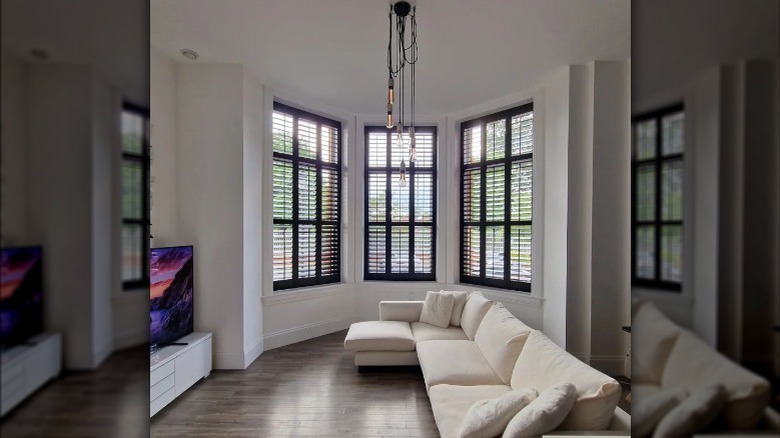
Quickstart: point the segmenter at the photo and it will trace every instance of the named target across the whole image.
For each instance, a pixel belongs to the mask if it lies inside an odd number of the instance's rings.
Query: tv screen
[[[42,249],[39,245],[30,247],[6,248],[0,249],[0,348],[5,349],[23,343],[31,337],[41,332],[43,327],[43,311],[42,302],[43,288]]]
[[[179,246],[178,247],[154,248],[150,250],[150,343],[153,348],[158,348],[174,342],[193,331],[193,305],[194,293],[193,270],[193,246]]]

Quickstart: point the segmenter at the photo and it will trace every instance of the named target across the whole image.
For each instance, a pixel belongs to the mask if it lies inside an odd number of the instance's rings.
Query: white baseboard
[[[265,335],[264,338],[265,351],[296,343],[335,332],[347,329],[352,323],[357,321],[355,317],[348,317],[344,318],[340,318],[314,323],[299,327],[288,329]]]
[[[262,337],[256,344],[248,349],[245,349],[244,354],[244,370],[255,361],[261,354],[264,350],[264,341]]]
[[[626,358],[623,356],[591,356],[590,361],[590,366],[608,375],[612,376],[625,375],[625,364]]]

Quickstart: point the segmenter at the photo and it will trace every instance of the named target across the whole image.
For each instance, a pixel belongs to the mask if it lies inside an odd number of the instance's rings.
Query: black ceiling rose
[[[406,17],[410,13],[411,9],[411,4],[406,1],[399,1],[394,4],[393,9],[395,14],[400,17]]]

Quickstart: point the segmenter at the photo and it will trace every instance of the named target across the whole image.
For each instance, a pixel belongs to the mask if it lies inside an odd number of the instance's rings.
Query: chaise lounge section
[[[377,366],[420,365],[438,429],[442,437],[458,437],[466,413],[477,401],[498,398],[513,390],[532,388],[540,393],[557,384],[570,383],[576,387],[576,401],[566,417],[554,433],[565,431],[567,435],[591,435],[593,430],[605,435],[630,435],[630,416],[616,406],[622,391],[617,381],[583,363],[555,344],[540,331],[532,329],[513,316],[501,303],[490,301],[477,291],[467,295],[464,291],[462,309],[456,304],[450,324],[444,328],[420,321],[425,301],[384,301],[379,304],[380,320],[355,323],[351,327],[344,342],[345,349],[355,353],[355,363],[358,367]]]

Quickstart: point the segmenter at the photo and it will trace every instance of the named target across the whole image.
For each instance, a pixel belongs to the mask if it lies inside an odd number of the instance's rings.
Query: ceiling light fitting
[[[199,56],[195,51],[188,49],[183,49],[182,48],[181,53],[185,58],[192,60],[196,60]]]
[[[397,147],[402,149],[402,158],[405,148],[403,137],[406,100],[406,87],[407,75],[410,82],[410,114],[408,134],[409,138],[409,153],[408,158],[411,165],[416,159],[415,114],[416,77],[415,67],[418,57],[416,7],[405,1],[399,1],[391,4],[388,16],[389,20],[389,29],[387,55],[388,81],[387,104],[387,118],[386,125],[388,129],[397,126]],[[403,187],[407,184],[406,175],[406,163],[403,157],[399,166],[400,182]]]

